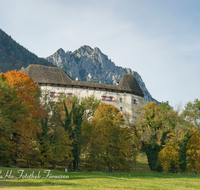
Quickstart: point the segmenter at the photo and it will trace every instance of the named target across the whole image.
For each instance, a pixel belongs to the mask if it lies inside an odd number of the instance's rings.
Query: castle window
[[[55,92],[50,92],[50,97],[54,97],[53,98],[55,97]]]
[[[108,101],[112,102],[113,101],[114,103],[115,99],[114,97],[106,96],[102,96],[101,99],[103,101]]]
[[[112,101],[112,97],[109,97],[109,101]]]
[[[120,98],[120,102],[122,102],[122,98]]]
[[[120,107],[120,111],[122,111],[122,107]]]
[[[71,97],[75,94],[71,93],[67,93],[67,96],[71,98],[73,98]]]
[[[106,96],[102,96],[101,100],[106,101]]]
[[[133,104],[136,104],[137,106],[137,100],[133,99]]]

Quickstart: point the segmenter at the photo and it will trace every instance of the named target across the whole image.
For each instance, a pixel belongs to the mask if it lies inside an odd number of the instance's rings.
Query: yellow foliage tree
[[[169,102],[163,102],[159,105],[156,104],[156,102],[147,102],[145,105],[140,107],[139,116],[137,120],[136,121],[135,127],[136,135],[140,140],[145,151],[148,159],[148,163],[151,170],[156,171],[161,171],[162,169],[159,164],[158,159],[159,152],[162,150],[166,143],[168,139],[168,134],[177,130],[180,125],[181,119],[177,111],[174,110],[168,103]]]
[[[50,141],[50,148],[49,157],[51,161],[52,159],[53,164],[53,168],[56,169],[56,165],[58,161],[64,160],[65,157],[67,157],[67,160],[70,162],[74,159],[70,157],[69,156],[73,147],[72,146],[72,140],[69,139],[69,135],[67,131],[65,131],[63,127],[59,126],[59,128],[58,126],[55,132],[54,130],[54,135],[52,139]]]
[[[173,133],[167,135],[172,137],[170,138],[169,142],[166,145],[159,153],[159,162],[161,165],[164,171],[176,172],[180,170],[179,165],[179,147],[175,141],[175,137]]]
[[[200,170],[200,132],[196,132],[190,139],[187,144],[187,154],[186,152],[187,158],[187,168],[191,171],[199,172]]]
[[[129,128],[124,127],[124,120],[122,115],[118,109],[115,106],[103,103],[101,103],[97,109],[91,122],[91,123],[85,121],[82,126],[83,134],[83,139],[87,139],[88,146],[87,152],[88,150],[87,159],[87,166],[92,170],[108,170],[111,172],[114,170],[121,170],[129,168],[130,170],[131,160],[134,156],[133,143],[133,137]],[[84,138],[85,133],[86,138]],[[89,131],[89,136],[88,134]]]

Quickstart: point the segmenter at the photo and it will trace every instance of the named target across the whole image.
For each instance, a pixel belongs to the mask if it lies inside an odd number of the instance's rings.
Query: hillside
[[[145,95],[144,98],[144,103],[150,101],[154,101],[159,102],[153,98],[147,89],[143,81],[141,76],[135,71],[133,71],[129,68],[125,68],[117,66],[108,57],[108,56],[102,53],[99,48],[95,47],[94,49],[88,46],[83,46],[73,52],[69,51],[66,52],[61,48],[56,52],[52,55],[46,58],[50,62],[54,65],[59,67],[69,76],[74,80],[77,76],[79,81],[83,81],[109,84],[116,85],[120,80],[124,74],[132,74],[134,75],[142,90]]]
[[[39,58],[34,54],[29,51],[15,41],[8,35],[3,31],[0,28],[0,71],[3,72],[7,72],[7,71],[16,69],[19,70],[23,67],[27,67],[30,64],[37,64],[49,66],[51,66],[53,65],[43,58]]]

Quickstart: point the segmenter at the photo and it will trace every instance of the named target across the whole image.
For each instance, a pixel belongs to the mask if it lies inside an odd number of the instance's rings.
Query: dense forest
[[[10,70],[16,69],[19,70],[23,67],[25,68],[30,64],[37,64],[49,66],[54,66],[49,62],[47,61],[43,58],[39,58],[34,54],[32,53],[22,46],[15,41],[8,35],[3,31],[0,28],[0,71],[2,72],[6,72]]]

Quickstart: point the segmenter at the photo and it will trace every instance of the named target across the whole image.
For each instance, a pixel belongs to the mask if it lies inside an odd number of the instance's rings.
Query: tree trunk
[[[146,153],[148,160],[149,167],[151,171],[157,171],[158,163],[158,155],[160,150],[160,146],[158,145],[153,145],[155,146],[150,145],[146,145],[145,148]]]

